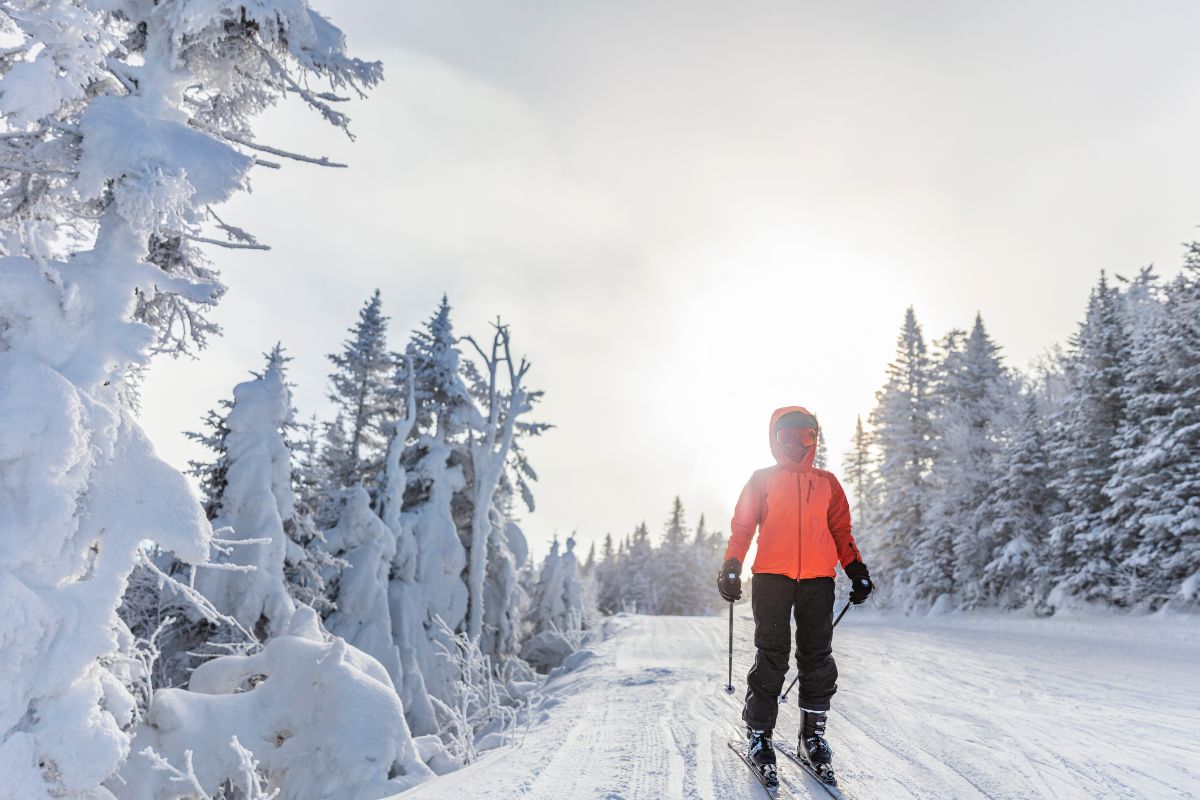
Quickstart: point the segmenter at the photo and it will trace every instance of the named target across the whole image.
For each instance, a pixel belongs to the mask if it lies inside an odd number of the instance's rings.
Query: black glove
[[[741,583],[740,574],[742,566],[739,560],[735,558],[730,558],[722,566],[717,577],[717,585],[722,598],[729,602],[733,602],[741,598]]]
[[[850,601],[856,605],[865,601],[874,589],[867,566],[862,561],[856,561],[844,567],[844,572],[851,582]]]

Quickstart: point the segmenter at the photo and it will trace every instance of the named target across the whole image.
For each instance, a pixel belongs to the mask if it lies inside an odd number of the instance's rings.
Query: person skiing
[[[775,410],[770,421],[770,447],[777,464],[754,472],[739,497],[731,523],[731,533],[718,579],[718,591],[730,603],[740,598],[742,562],[757,529],[759,546],[753,566],[752,608],[755,625],[756,660],[747,677],[747,690],[742,714],[748,737],[747,755],[767,781],[774,782],[776,761],[772,740],[778,712],[778,700],[787,671],[790,646],[790,615],[794,615],[802,720],[797,751],[823,780],[833,783],[832,752],[825,738],[826,717],[836,686],[837,670],[831,651],[835,564],[839,561],[852,584],[850,601],[862,604],[874,587],[852,534],[849,506],[843,487],[832,473],[813,467],[819,433],[817,419],[804,407],[790,406]]]

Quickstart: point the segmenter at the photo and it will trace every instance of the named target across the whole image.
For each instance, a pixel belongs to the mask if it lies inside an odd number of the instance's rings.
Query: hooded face
[[[811,468],[818,440],[818,424],[814,416],[803,407],[794,406],[777,409],[771,417],[771,446],[773,454],[779,464]]]

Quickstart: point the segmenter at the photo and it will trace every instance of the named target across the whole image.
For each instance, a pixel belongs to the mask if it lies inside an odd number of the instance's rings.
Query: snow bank
[[[347,646],[343,639],[323,636],[317,615],[305,605],[295,610],[285,633],[269,641],[258,654],[217,658],[194,670],[189,691],[167,688],[156,693],[146,726],[141,728],[132,746],[136,754],[149,748],[176,765],[184,763],[189,749],[196,776],[206,791],[215,795],[223,781],[240,782],[243,761],[227,741],[233,735],[255,755],[270,789],[280,788],[279,800],[316,800],[320,798],[376,798],[395,793],[434,776],[420,756],[404,720],[403,711],[386,670],[378,661]],[[188,796],[145,756],[131,757],[111,788],[123,796],[161,800]]]

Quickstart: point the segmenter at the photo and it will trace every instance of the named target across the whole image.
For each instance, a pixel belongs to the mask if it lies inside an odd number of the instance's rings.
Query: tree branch
[[[229,249],[243,249],[269,251],[271,246],[255,243],[225,242],[205,237],[190,235],[184,237],[191,241],[223,247]]]

